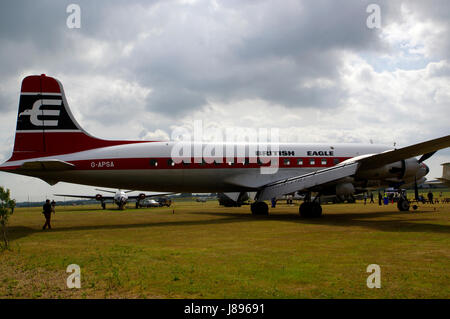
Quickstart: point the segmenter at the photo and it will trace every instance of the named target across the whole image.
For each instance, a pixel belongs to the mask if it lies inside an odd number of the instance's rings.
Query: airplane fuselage
[[[203,150],[207,147],[223,151],[221,156],[211,156],[195,157],[195,142],[185,147],[190,151],[190,156],[177,157],[172,155],[174,144],[179,142],[145,142],[105,147],[86,151],[27,160],[25,161],[55,159],[75,165],[73,169],[62,172],[58,171],[20,171],[20,174],[38,177],[52,184],[61,181],[89,185],[124,189],[128,188],[150,191],[187,192],[230,192],[254,190],[268,183],[292,176],[299,175],[333,166],[354,157],[386,151],[391,148],[383,145],[363,144],[312,144],[286,143],[278,144],[278,151],[272,151],[265,143],[266,150],[262,151],[259,144],[243,144],[203,143]],[[23,164],[24,160],[7,162],[8,167],[2,167],[12,172]],[[273,172],[268,174],[262,172],[261,167],[274,167]],[[262,160],[272,157],[274,162],[261,163]],[[226,152],[227,148],[235,149],[232,154]]]

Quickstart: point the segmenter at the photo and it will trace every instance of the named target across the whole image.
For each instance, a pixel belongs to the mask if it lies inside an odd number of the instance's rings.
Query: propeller
[[[418,159],[418,163],[422,163],[424,161],[428,159],[436,153],[438,151],[434,151],[427,153],[423,154],[419,160]],[[415,200],[419,201],[419,195],[417,182],[417,178],[415,176],[414,180],[414,184]]]
[[[421,163],[426,160],[432,156],[437,152],[435,151],[431,152],[421,155],[423,156],[419,159],[419,161],[417,162]]]

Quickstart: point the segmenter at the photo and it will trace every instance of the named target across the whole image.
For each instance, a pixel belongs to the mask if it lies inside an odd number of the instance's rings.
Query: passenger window
[[[310,165],[315,165],[315,160],[314,159],[310,159]]]
[[[284,165],[286,165],[286,166],[290,165],[290,160],[288,159],[284,159]]]
[[[322,159],[321,162],[322,165],[327,165],[327,159]]]
[[[297,162],[298,165],[301,166],[303,165],[303,160],[302,159],[298,159]]]
[[[167,162],[169,166],[174,166],[175,164],[173,160],[171,159],[170,158]]]
[[[151,159],[150,162],[150,166],[154,166],[154,167],[158,166],[158,161],[155,159]]]

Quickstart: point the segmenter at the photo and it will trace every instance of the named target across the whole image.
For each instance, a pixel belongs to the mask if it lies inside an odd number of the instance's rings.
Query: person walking
[[[379,206],[382,206],[382,195],[380,191],[378,193],[378,200]]]
[[[434,204],[433,199],[433,193],[430,191],[432,190],[430,190],[427,195],[428,199],[430,204]]]
[[[374,203],[374,196],[372,192],[370,194],[370,203]]]
[[[45,217],[46,221],[42,229],[44,230],[48,227],[50,230],[51,228],[50,220],[51,222],[52,205],[50,204],[50,200],[47,199],[45,204],[43,206],[43,213]]]

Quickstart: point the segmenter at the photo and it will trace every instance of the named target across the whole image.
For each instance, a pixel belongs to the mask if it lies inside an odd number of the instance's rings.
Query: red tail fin
[[[39,76],[35,75],[26,77],[22,82],[13,155],[9,161],[77,152],[102,147],[139,142],[137,141],[113,141],[98,139],[90,135],[82,129],[75,119],[70,111],[64,92],[62,84],[57,80],[43,74]]]

